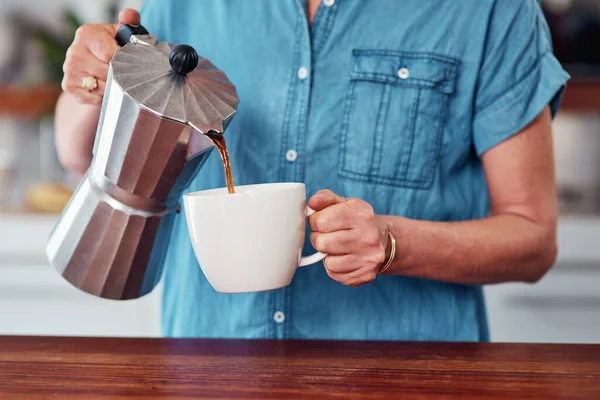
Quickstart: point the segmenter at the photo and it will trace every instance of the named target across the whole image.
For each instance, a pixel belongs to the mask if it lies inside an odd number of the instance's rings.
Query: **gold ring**
[[[81,87],[86,90],[90,92],[94,90],[98,87],[97,79],[95,77],[91,76],[84,76],[81,81]]]

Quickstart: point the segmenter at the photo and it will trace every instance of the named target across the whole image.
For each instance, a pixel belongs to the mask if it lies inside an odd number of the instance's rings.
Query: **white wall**
[[[107,6],[113,1],[111,0],[2,0],[0,3],[0,18],[11,12],[17,11],[24,11],[30,14],[38,16],[50,22],[60,19],[62,11],[68,8],[72,8],[84,21],[96,21],[100,18],[104,17]],[[121,8],[127,7],[139,9],[144,0],[120,0],[117,2]]]
[[[13,14],[25,15],[31,22],[55,29],[61,29],[63,12],[71,8],[83,22],[107,22],[108,5],[116,2],[119,8],[140,8],[144,0],[0,0],[0,71],[12,71],[9,80],[17,79],[24,84],[33,84],[38,81],[46,81],[47,77],[38,50],[31,42],[26,47],[23,40],[19,38],[19,33],[7,22]],[[0,199],[0,209],[5,208],[22,196],[23,190],[33,182],[41,179],[45,180],[60,179],[60,170],[51,167],[47,172],[48,162],[43,169],[41,162],[39,134],[42,127],[50,128],[47,120],[41,127],[35,122],[22,122],[0,115],[0,158],[0,169],[12,167],[17,169],[10,176],[13,183],[3,182],[7,180],[7,173],[0,173],[0,190],[4,192]],[[9,63],[15,58],[19,53],[19,63],[17,69]],[[53,133],[48,131],[44,139],[51,139]],[[0,80],[5,79],[4,75],[0,75]],[[44,147],[42,153],[47,154]],[[10,194],[6,193],[9,186]],[[16,153],[23,156],[16,157]],[[17,163],[15,168],[13,161]]]

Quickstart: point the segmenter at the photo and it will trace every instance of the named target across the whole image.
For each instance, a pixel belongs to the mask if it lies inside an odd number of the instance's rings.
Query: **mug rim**
[[[265,183],[242,185],[235,185],[236,193],[231,194],[227,192],[227,187],[221,187],[196,191],[184,194],[183,197],[187,199],[197,198],[220,197],[226,197],[230,198],[235,197],[241,197],[254,196],[277,192],[284,190],[298,189],[305,188],[305,184],[301,182],[273,182],[269,183]],[[237,192],[238,189],[250,189],[254,188],[269,189],[267,190]]]

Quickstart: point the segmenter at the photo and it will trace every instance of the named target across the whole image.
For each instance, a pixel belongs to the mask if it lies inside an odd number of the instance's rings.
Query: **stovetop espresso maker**
[[[141,26],[122,25],[116,38],[122,48],[116,51],[110,65],[93,152],[93,162],[64,210],[49,239],[46,250],[50,263],[72,285],[95,296],[111,299],[135,299],[151,292],[158,283],[162,272],[162,261],[168,245],[170,231],[181,194],[202,166],[214,145],[206,133],[222,134],[233,118],[238,102],[236,89],[226,76],[208,60],[199,56],[192,47],[159,42]]]

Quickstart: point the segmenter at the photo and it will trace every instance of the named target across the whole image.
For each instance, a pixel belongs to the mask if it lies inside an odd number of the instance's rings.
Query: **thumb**
[[[332,205],[342,203],[347,200],[343,197],[339,196],[330,190],[321,190],[314,195],[310,198],[308,203],[309,207],[316,211],[320,211]]]
[[[140,25],[140,15],[138,11],[134,9],[123,9],[118,16],[118,24],[107,24],[103,25],[109,32],[113,38],[117,35],[118,30],[121,26],[125,24],[130,25]],[[115,43],[116,49],[121,48]]]
[[[124,24],[133,25],[139,25],[140,23],[140,15],[138,11],[134,9],[124,9],[120,12],[118,16],[119,26]]]

